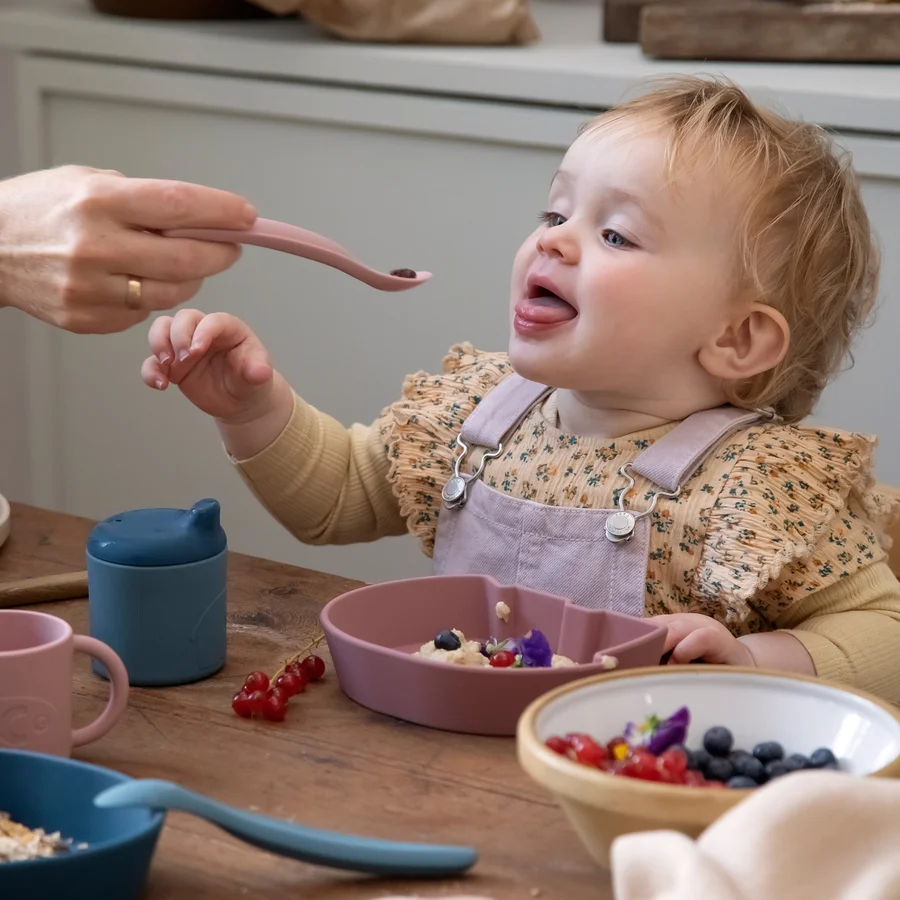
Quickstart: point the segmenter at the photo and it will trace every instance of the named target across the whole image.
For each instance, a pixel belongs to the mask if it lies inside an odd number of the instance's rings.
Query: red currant
[[[253,715],[261,714],[268,694],[261,690],[255,690],[249,694],[247,701],[247,706]]]
[[[269,677],[263,672],[259,671],[255,671],[249,674],[244,683],[244,689],[249,692],[258,691],[264,691],[268,689],[269,685]]]
[[[302,680],[304,687],[310,682],[310,675],[300,662],[298,661],[292,663],[285,668],[285,672],[295,675]]]
[[[548,748],[561,755],[567,756],[570,748],[569,742],[564,738],[557,736],[553,736],[548,738],[545,743]]]
[[[513,666],[516,660],[516,654],[508,650],[502,650],[492,654],[490,657],[490,666],[493,667],[502,667],[501,668]]]
[[[275,683],[275,687],[279,689],[289,698],[305,690],[307,682],[299,676],[293,672],[286,671],[277,677]]]
[[[605,748],[597,744],[591,737],[586,734],[576,734],[566,735],[574,752],[576,760],[583,764],[599,768],[607,757],[607,752]]]
[[[270,690],[265,698],[262,709],[262,713],[267,720],[274,721],[283,721],[285,717],[288,700],[279,688],[275,688]]]
[[[325,672],[325,663],[321,658],[315,655],[310,655],[303,660],[300,665],[304,668],[309,676],[310,680],[315,681],[321,679]]]
[[[682,751],[675,749],[667,749],[658,757],[658,767],[663,781],[671,783],[680,784],[684,783],[684,777],[687,770],[687,757]]]
[[[251,718],[253,711],[249,703],[250,695],[247,691],[243,690],[234,695],[232,702],[232,708],[236,714],[244,718]]]

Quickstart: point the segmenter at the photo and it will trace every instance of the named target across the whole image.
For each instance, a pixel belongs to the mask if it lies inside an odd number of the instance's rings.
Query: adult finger
[[[168,282],[142,278],[138,276],[110,275],[100,279],[101,289],[84,295],[84,302],[94,306],[101,305],[133,309],[127,305],[129,298],[129,278],[134,277],[140,283],[139,297],[135,302],[136,308],[146,312],[169,310],[193,298],[199,291],[203,284],[203,278],[182,282]]]
[[[156,179],[124,178],[110,180],[107,208],[118,220],[136,228],[158,230],[187,227],[244,229],[253,224],[257,215],[255,209],[245,198],[234,193],[202,185],[174,180]]]
[[[169,237],[147,232],[128,232],[117,238],[114,244],[109,242],[103,250],[105,265],[113,275],[123,274],[167,282],[178,282],[199,279],[218,274],[233,266],[241,256],[242,250],[240,244]]]
[[[77,334],[109,334],[122,332],[145,320],[149,314],[146,310],[128,310],[123,304],[121,309],[105,307],[90,307],[58,309],[42,312],[39,317],[67,331]]]

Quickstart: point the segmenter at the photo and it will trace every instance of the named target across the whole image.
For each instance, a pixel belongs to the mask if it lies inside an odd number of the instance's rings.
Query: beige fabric
[[[615,900],[898,900],[900,889],[900,782],[890,779],[858,778],[835,772],[805,772],[787,776],[759,790],[714,823],[695,841],[675,832],[659,831],[622,836],[612,846],[612,866]]]
[[[367,42],[403,42],[437,44],[523,44],[538,40],[540,34],[530,12],[527,0],[250,0],[255,4],[276,14],[298,13],[312,23],[341,38]]]

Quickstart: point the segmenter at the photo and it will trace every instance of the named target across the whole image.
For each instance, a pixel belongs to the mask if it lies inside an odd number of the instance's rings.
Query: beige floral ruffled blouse
[[[650,554],[646,583],[646,614],[701,612],[725,622],[736,634],[768,629],[786,608],[802,598],[887,557],[881,541],[889,502],[875,491],[872,467],[873,438],[835,430],[761,423],[728,438],[685,485],[678,499],[661,499],[652,516]],[[389,476],[409,528],[430,554],[441,509],[440,491],[453,466],[456,437],[465,418],[486,393],[512,371],[505,353],[482,353],[466,343],[453,348],[440,375],[419,373],[406,379],[402,400],[390,406],[377,424],[391,465]],[[505,453],[487,463],[483,477],[486,485],[516,497],[550,505],[601,508],[615,507],[625,483],[617,471],[670,429],[671,425],[609,441],[566,434],[558,429],[553,395],[541,406],[535,406],[506,444]],[[640,477],[625,506],[650,499],[651,484]]]

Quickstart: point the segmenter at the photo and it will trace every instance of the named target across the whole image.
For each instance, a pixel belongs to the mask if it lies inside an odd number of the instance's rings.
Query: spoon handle
[[[382,876],[407,877],[449,877],[459,875],[471,867],[477,859],[476,850],[467,847],[404,843],[366,838],[317,829],[241,810],[166,781],[150,779],[136,779],[119,784],[98,794],[93,801],[97,807],[108,808],[145,806],[186,812],[210,821],[240,840],[274,853],[310,863]]]
[[[365,265],[342,247],[324,236],[300,227],[268,219],[258,218],[251,228],[245,230],[184,228],[164,231],[163,236],[253,245],[289,253],[331,266],[378,290],[387,291],[402,291],[421,285],[431,277],[430,272],[415,272],[411,278],[380,272]]]

